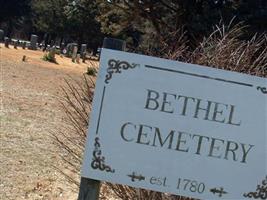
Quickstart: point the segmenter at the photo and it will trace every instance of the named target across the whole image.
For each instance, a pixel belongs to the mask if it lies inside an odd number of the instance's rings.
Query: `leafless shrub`
[[[248,41],[238,39],[241,37],[245,27],[240,24],[236,25],[231,28],[231,24],[227,26],[223,25],[219,27],[217,26],[214,32],[207,38],[205,38],[190,56],[187,62],[203,65],[222,69],[227,70],[240,72],[258,76],[267,77],[267,38],[266,34],[260,35],[255,35]]]
[[[156,56],[157,57],[166,58],[174,60],[186,61],[187,60],[188,50],[188,41],[186,35],[186,33],[183,28],[181,28],[174,32],[166,33],[164,37],[160,37],[157,35],[151,35],[150,38],[143,42],[141,46],[136,49],[132,50],[135,52],[142,52],[143,54]]]
[[[204,65],[228,70],[241,72],[264,77],[267,77],[267,39],[266,35],[256,35],[248,41],[240,40],[241,35],[245,28],[240,25],[232,27],[223,25],[217,28],[209,37],[205,38],[193,52],[188,52],[184,37],[181,35],[178,43],[169,49],[167,44],[170,42],[163,43],[161,49],[161,57],[166,57],[174,59],[178,59],[192,63]],[[61,102],[62,107],[66,114],[68,125],[66,131],[62,131],[58,134],[54,136],[56,142],[65,152],[62,157],[69,168],[75,175],[79,174],[82,161],[82,156],[84,149],[86,134],[86,130],[88,126],[88,116],[91,110],[91,106],[95,84],[95,79],[89,76],[85,75],[82,82],[71,80],[66,81],[66,86],[62,88],[64,95]],[[110,193],[119,199],[126,200],[132,199],[143,200],[190,200],[190,198],[176,196],[140,189],[120,185],[116,185],[109,183],[103,183],[101,189],[101,199],[108,199],[105,193]],[[68,176],[71,181],[79,185],[79,178]],[[182,46],[177,45],[183,41],[185,42]]]
[[[79,185],[79,180],[78,176],[74,177],[73,178],[73,174],[79,175],[85,143],[88,124],[88,114],[90,114],[93,95],[93,93],[95,86],[95,80],[85,74],[82,81],[77,81],[72,79],[68,80],[65,80],[66,85],[62,89],[63,96],[60,97],[60,104],[62,109],[65,114],[64,123],[65,121],[65,126],[52,135],[53,139],[63,152],[60,156],[66,165],[64,171],[60,170],[58,166],[54,166],[62,173],[68,178],[70,182]]]

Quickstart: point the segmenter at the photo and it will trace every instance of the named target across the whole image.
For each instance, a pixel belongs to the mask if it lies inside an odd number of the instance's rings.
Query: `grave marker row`
[[[86,56],[86,54],[87,44],[82,44],[81,47],[79,55],[78,52],[78,44],[76,43],[69,43],[66,47],[66,49],[64,53],[64,48],[65,44],[63,43],[61,43],[61,52],[65,54],[66,54],[67,57],[71,57],[72,58],[72,62],[76,62],[79,63],[81,58],[83,62],[85,62]],[[33,34],[31,36],[29,49],[32,50],[37,50],[37,46],[38,36]],[[9,48],[10,40],[11,42],[10,38],[6,37],[4,37],[4,31],[0,29],[0,40],[1,42],[4,38],[4,43],[6,48]],[[14,47],[16,50],[20,43],[17,39],[14,43]],[[25,41],[21,43],[22,47],[22,49],[25,49],[27,44]]]
[[[4,31],[0,29],[0,41],[4,41],[4,46],[7,48],[9,48],[10,42],[11,44],[11,39],[8,37],[4,37]],[[31,39],[29,49],[33,50],[37,50],[37,44],[38,36],[34,35],[31,35]],[[27,42],[26,41],[20,42],[19,40],[15,40],[15,42],[13,39],[14,43],[14,48],[17,49],[17,48],[21,43],[22,49],[25,49],[27,45]]]

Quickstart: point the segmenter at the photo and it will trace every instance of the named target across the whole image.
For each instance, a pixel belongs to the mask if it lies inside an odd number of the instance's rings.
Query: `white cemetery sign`
[[[263,78],[174,61],[111,50],[103,49],[101,55],[100,68],[97,81],[84,160],[81,176],[93,179],[128,185],[130,186],[197,198],[204,199],[267,199],[267,171],[267,80]]]

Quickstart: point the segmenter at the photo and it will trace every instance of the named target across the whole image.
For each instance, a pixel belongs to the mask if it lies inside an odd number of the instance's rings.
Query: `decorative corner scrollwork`
[[[263,94],[267,94],[267,88],[265,87],[258,86],[257,89],[258,90],[262,92]]]
[[[123,70],[132,69],[138,66],[140,66],[140,64],[131,63],[133,64],[131,64],[125,61],[116,60],[114,59],[110,59],[108,62],[107,74],[105,79],[105,83],[108,84],[110,79],[111,79],[113,74],[116,73],[121,73],[122,71]]]
[[[116,171],[109,166],[105,164],[105,158],[106,157],[102,156],[102,153],[100,147],[101,147],[99,142],[99,138],[97,137],[96,136],[94,146],[95,148],[93,152],[93,158],[91,163],[91,167],[94,169],[99,169],[99,170],[108,172],[113,173]]]
[[[266,200],[267,198],[267,176],[266,175],[265,180],[262,181],[261,185],[257,185],[257,187],[256,192],[254,192],[244,193],[243,196],[247,198],[260,199],[264,199]]]

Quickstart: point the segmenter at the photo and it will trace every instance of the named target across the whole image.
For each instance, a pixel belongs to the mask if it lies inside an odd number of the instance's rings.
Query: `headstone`
[[[53,46],[51,47],[55,46],[55,41],[53,40],[50,41],[50,46]]]
[[[51,39],[51,35],[47,33],[45,33],[44,38],[44,46],[42,50],[44,53],[47,49],[47,46],[49,42]]]
[[[72,57],[73,48],[75,43],[68,43],[66,47],[66,56],[68,57]]]
[[[122,46],[125,50],[126,46],[126,42],[124,40],[109,38],[104,38],[103,44],[103,48],[109,48],[113,47],[113,49],[120,49]]]
[[[65,49],[65,53],[64,54],[69,57],[70,55],[71,49],[71,45],[72,44],[68,43]]]
[[[4,32],[1,28],[0,30],[0,41],[2,41],[4,37]]]
[[[76,56],[77,58],[78,47],[76,46],[73,47],[72,56],[72,62],[75,62]]]
[[[65,43],[63,41],[60,45],[60,53],[64,53],[65,45]]]
[[[19,40],[16,40],[14,43],[14,49],[17,49],[17,47],[19,44]]]
[[[77,43],[69,43],[67,46],[67,54],[66,52],[67,56],[68,57],[72,57],[74,49],[74,48],[78,46]],[[77,49],[78,51],[78,48]]]
[[[86,58],[86,54],[85,52],[83,56],[82,54],[82,62],[85,63]]]
[[[76,59],[76,63],[80,64],[78,63],[80,63],[80,59],[81,55],[79,54],[77,54]]]
[[[86,52],[87,44],[83,44],[82,43],[81,48],[80,54],[83,61],[84,62],[85,62]]]
[[[9,48],[9,43],[10,41],[8,37],[5,37],[4,39],[4,43],[6,48]]]
[[[80,53],[82,54],[86,52],[87,44],[82,44],[81,47]]]
[[[42,42],[38,44],[39,49],[42,49],[44,45],[44,43]]]
[[[26,44],[28,44],[24,41],[23,43],[22,41],[22,49],[25,49],[26,48]]]
[[[55,62],[56,61],[55,57],[56,51],[56,47],[54,46],[50,48],[49,52],[49,56],[51,59],[51,61]]]
[[[30,45],[29,49],[33,50],[37,50],[37,43],[38,37],[39,36],[35,35],[32,34],[31,36]]]

